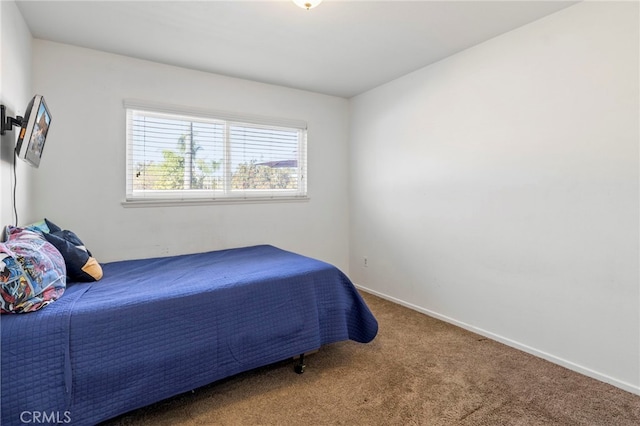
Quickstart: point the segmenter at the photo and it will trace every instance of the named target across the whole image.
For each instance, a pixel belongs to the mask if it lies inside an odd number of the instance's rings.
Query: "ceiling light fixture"
[[[300,7],[308,10],[314,8],[319,5],[322,1],[323,0],[292,0],[294,3]]]

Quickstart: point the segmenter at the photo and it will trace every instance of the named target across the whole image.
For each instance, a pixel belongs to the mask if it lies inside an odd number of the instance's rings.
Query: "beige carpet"
[[[125,415],[104,424],[107,425],[457,425],[640,425],[640,397],[472,333],[368,294],[363,294],[379,322],[379,334],[373,342],[365,345],[352,342],[343,342],[327,346],[307,358],[307,369],[303,375],[294,374],[290,361],[247,372]]]

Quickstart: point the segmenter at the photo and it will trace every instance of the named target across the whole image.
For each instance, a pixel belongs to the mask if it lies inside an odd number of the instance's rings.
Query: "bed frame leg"
[[[294,371],[298,374],[302,374],[303,373],[306,366],[304,363],[304,353],[303,353],[301,354],[300,355],[298,361],[294,367]]]

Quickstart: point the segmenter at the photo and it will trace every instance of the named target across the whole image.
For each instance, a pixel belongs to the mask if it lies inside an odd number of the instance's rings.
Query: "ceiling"
[[[289,0],[233,1],[30,1],[18,0],[17,4],[33,37],[204,71],[348,98],[363,92],[501,34],[572,5],[575,1],[401,1],[326,0],[316,8],[308,11],[298,7]]]

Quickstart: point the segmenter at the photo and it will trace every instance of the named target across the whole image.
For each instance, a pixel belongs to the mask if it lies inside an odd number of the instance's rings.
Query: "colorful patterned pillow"
[[[37,222],[35,222],[24,227],[25,229],[41,233],[46,233],[50,232],[49,228],[44,219]]]
[[[8,226],[6,232],[8,239],[4,243],[0,243],[0,313],[23,313],[35,311],[58,299],[63,293],[66,287],[66,270],[63,257],[57,249],[49,243],[37,232],[25,229]]]

